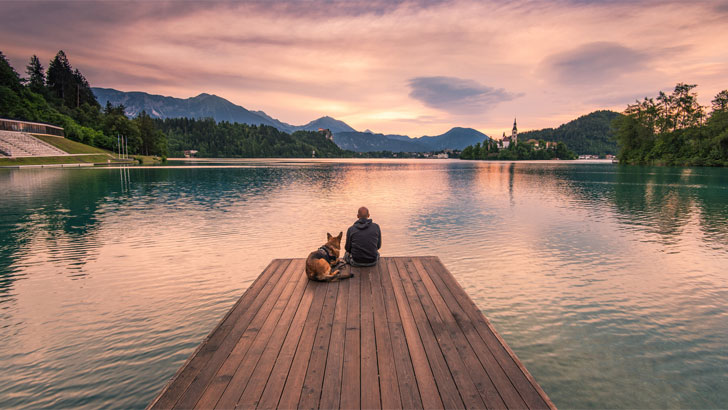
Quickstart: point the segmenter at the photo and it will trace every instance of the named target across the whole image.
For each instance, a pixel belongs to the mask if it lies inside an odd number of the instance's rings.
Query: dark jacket
[[[345,250],[350,253],[355,262],[364,263],[371,263],[376,261],[379,255],[378,250],[381,246],[381,234],[380,227],[370,219],[360,218],[348,229],[346,239]]]

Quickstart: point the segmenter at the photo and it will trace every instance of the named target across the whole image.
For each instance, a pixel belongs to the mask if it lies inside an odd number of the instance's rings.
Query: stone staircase
[[[65,156],[69,154],[29,134],[23,132],[5,131],[0,131],[0,157],[23,157],[46,156]]]

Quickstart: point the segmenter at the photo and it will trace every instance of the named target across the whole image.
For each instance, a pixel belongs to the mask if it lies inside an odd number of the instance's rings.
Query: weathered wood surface
[[[269,265],[163,389],[150,405],[151,409],[222,408],[366,408],[491,408],[545,409],[555,406],[451,274],[436,257],[385,257],[374,268],[353,268],[354,278],[332,283],[311,282],[305,278],[304,259],[276,259]]]

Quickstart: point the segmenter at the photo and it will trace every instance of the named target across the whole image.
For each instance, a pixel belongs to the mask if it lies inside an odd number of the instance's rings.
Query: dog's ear
[[[344,232],[340,232],[337,237],[340,241],[341,240],[343,233]]]
[[[331,234],[327,232],[327,240],[329,240],[333,237],[332,236]]]

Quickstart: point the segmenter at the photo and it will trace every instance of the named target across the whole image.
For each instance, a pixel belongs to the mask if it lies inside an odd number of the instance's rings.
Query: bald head
[[[369,212],[368,208],[364,207],[360,207],[358,210],[357,215],[358,218],[369,218]]]

